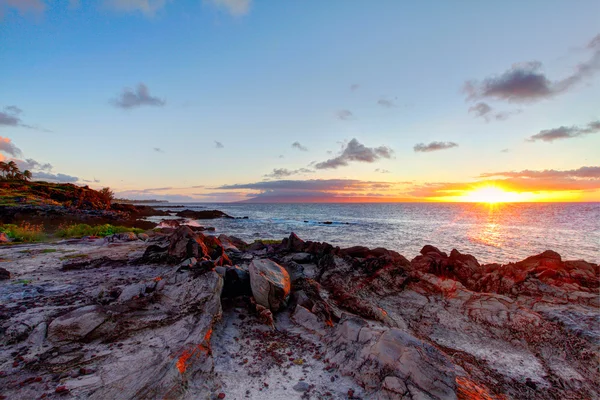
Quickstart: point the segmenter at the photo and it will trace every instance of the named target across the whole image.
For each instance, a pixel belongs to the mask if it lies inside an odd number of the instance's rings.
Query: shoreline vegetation
[[[340,248],[324,242],[305,241],[293,234],[280,240],[257,240],[250,244],[223,232],[216,236],[201,233],[215,229],[186,225],[186,219],[234,218],[217,210],[161,212],[148,206],[115,203],[108,188],[102,192],[67,184],[0,181],[0,236],[8,240],[0,248],[0,399],[62,398],[285,399],[406,399],[598,398],[599,310],[600,266],[583,260],[570,261],[549,250],[512,264],[482,264],[474,257],[453,249],[450,254],[427,244],[412,261],[392,249],[359,247]],[[149,216],[170,216],[158,225],[143,220]]]

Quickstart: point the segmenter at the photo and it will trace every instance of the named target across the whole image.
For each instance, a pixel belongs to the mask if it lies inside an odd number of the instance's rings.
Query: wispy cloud
[[[314,173],[316,171],[306,168],[301,168],[293,170],[291,170],[284,168],[275,168],[271,173],[263,175],[265,176],[263,177],[270,178],[279,179],[291,176],[293,175],[302,174]]]
[[[355,84],[350,85],[350,89],[351,91],[355,91],[359,89],[360,87],[360,85],[355,83]]]
[[[46,132],[50,132],[48,130],[34,126],[26,124],[22,121],[21,116],[23,110],[16,106],[12,105],[4,107],[3,111],[0,111],[0,127],[22,127]]]
[[[166,152],[162,149],[158,147],[154,147],[153,150],[158,153],[164,153]]]
[[[22,155],[22,151],[11,141],[11,139],[3,137],[0,137],[0,151],[1,151],[14,157],[18,157]]]
[[[33,159],[29,158],[25,160],[15,160],[20,170],[41,171],[50,172],[53,168],[52,164],[48,163],[41,163]]]
[[[251,5],[251,0],[206,0],[208,3],[213,5],[226,11],[233,16],[237,17],[242,16],[246,14],[250,11]]]
[[[126,109],[136,108],[142,106],[163,106],[166,104],[165,100],[150,95],[148,88],[145,84],[141,83],[134,89],[128,88],[124,88],[121,94],[115,99],[111,100],[111,103],[116,107]]]
[[[484,178],[493,177],[522,178],[542,178],[546,179],[551,178],[561,178],[600,179],[600,166],[585,166],[577,169],[569,170],[558,170],[550,169],[539,171],[533,170],[511,171],[507,171],[483,173],[478,176]]]
[[[386,169],[382,169],[378,168],[373,171],[375,172],[381,173],[385,174],[390,173],[392,172]]]
[[[435,141],[428,144],[421,143],[417,144],[413,147],[415,152],[430,152],[448,149],[458,147],[458,144],[454,142],[441,142]]]
[[[219,149],[223,149],[224,147],[224,146],[221,142],[217,141],[214,141],[215,148]]]
[[[543,130],[527,139],[529,141],[540,141],[551,142],[555,140],[569,139],[600,132],[600,120],[596,121],[592,121],[583,127],[571,126],[570,127],[562,126],[558,128]]]
[[[341,120],[348,120],[353,119],[354,115],[353,114],[350,110],[344,109],[340,110],[339,109],[336,113],[336,117]]]
[[[383,158],[388,159],[392,158],[394,152],[391,148],[386,146],[372,147],[367,147],[359,142],[356,138],[353,138],[343,149],[340,155],[334,158],[315,164],[315,169],[335,169],[342,166],[346,166],[351,162],[355,162],[372,163]]]
[[[499,75],[489,77],[481,81],[472,80],[465,83],[464,89],[467,94],[467,100],[477,100],[487,98],[513,102],[532,102],[555,96],[569,90],[584,79],[591,77],[600,70],[600,34],[594,37],[586,47],[591,53],[590,58],[576,66],[572,74],[561,80],[550,80],[542,70],[542,62],[534,61],[516,64],[510,69]]]
[[[80,180],[78,177],[60,173],[55,173],[57,174],[46,172],[34,172],[32,176],[34,180],[47,180],[57,182],[70,183],[74,183]]]
[[[522,111],[518,110],[499,112],[495,112],[493,108],[488,104],[484,102],[479,102],[473,106],[469,108],[468,112],[473,114],[477,117],[483,118],[487,122],[494,120],[504,120],[508,119],[511,115],[518,114]]]
[[[168,0],[105,0],[105,4],[107,7],[116,11],[128,13],[135,12],[139,12],[143,14],[148,17],[154,16],[158,10],[162,9],[166,4]]]
[[[382,98],[377,101],[377,104],[383,107],[387,108],[391,108],[396,107],[396,106],[393,101],[383,98]]]
[[[0,0],[0,19],[2,19],[2,16],[6,10],[13,9],[22,15],[30,13],[43,13],[46,7],[44,1],[40,0]]]
[[[308,151],[308,148],[302,145],[297,141],[293,143],[292,143],[291,147],[297,149],[301,151]]]

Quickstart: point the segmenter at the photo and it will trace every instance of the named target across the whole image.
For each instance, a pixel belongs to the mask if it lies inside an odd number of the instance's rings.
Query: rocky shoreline
[[[480,265],[474,257],[452,250],[449,255],[432,246],[425,246],[417,257],[410,261],[395,251],[357,247],[343,249],[324,243],[304,241],[293,234],[278,244],[258,242],[248,244],[231,236],[206,236],[184,225],[145,236],[122,235],[111,240],[91,239],[2,247],[0,254],[0,300],[0,399],[74,398],[107,399],[296,399],[581,399],[598,397],[600,328],[599,266],[585,261],[563,261],[558,253],[547,251],[516,263]]]

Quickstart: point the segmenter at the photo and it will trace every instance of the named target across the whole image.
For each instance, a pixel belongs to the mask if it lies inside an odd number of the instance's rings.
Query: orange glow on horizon
[[[515,191],[495,185],[484,185],[482,186],[477,186],[470,190],[446,192],[447,196],[442,195],[437,197],[428,198],[428,200],[447,202],[459,202],[482,203],[490,204],[520,202],[572,202],[581,200],[581,194],[577,191],[551,191],[529,192],[519,192]]]

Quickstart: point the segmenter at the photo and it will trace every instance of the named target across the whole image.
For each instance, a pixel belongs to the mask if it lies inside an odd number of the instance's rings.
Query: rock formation
[[[551,250],[516,263],[481,265],[474,257],[452,249],[449,254],[428,245],[411,262],[395,251],[357,246],[343,249],[324,243],[304,241],[293,234],[278,244],[247,244],[231,236],[208,237],[180,225],[169,235],[157,233],[150,239],[108,244],[100,240],[3,248],[7,278],[0,285],[0,399],[58,398],[125,399],[175,398],[180,399],[216,398],[413,399],[598,399],[600,327],[599,266],[585,261],[565,261]],[[77,250],[81,267],[64,268],[61,258]]]

